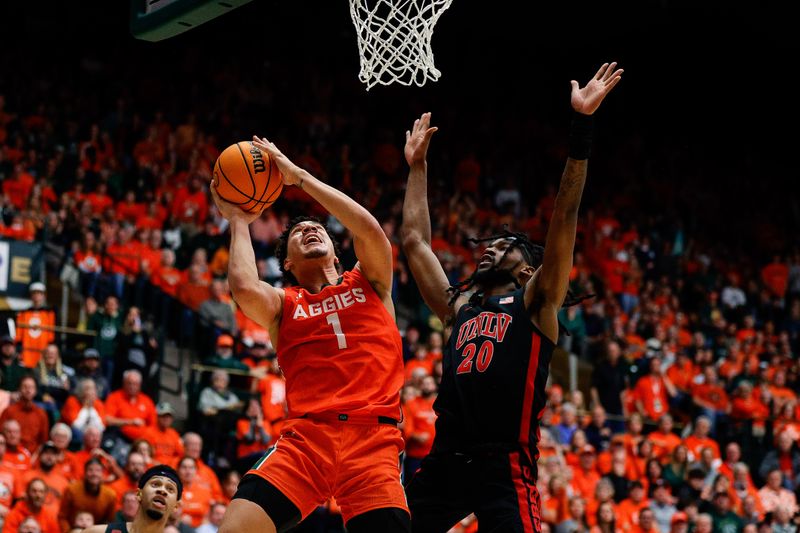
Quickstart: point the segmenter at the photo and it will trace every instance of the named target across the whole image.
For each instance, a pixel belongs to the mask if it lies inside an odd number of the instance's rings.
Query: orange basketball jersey
[[[299,287],[287,287],[279,331],[277,357],[286,379],[286,396],[290,418],[317,413],[347,414],[354,416],[382,416],[399,419],[400,415],[399,391],[403,384],[403,370],[401,340],[394,321],[362,272],[357,268],[344,273],[339,284],[326,286],[315,295]]]

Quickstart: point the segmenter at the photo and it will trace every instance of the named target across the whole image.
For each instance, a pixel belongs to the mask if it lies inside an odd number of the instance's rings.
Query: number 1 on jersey
[[[339,349],[347,349],[347,344],[345,336],[342,330],[341,325],[339,318],[338,313],[332,313],[327,315],[326,319],[327,323],[331,325],[337,338],[338,346]]]

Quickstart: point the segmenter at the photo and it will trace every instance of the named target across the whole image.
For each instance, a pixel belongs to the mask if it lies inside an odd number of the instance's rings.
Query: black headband
[[[138,486],[141,490],[150,478],[157,476],[165,477],[173,481],[177,487],[177,499],[180,500],[182,495],[183,485],[176,471],[171,467],[162,464],[154,466],[145,471],[139,480]]]

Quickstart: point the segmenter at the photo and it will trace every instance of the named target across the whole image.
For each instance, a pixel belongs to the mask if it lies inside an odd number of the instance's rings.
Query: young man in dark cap
[[[147,470],[140,478],[138,485],[137,497],[139,501],[139,509],[131,522],[122,522],[98,525],[85,529],[83,533],[163,533],[167,525],[168,520],[181,498],[183,490],[183,486],[176,471],[167,465],[156,465]]]

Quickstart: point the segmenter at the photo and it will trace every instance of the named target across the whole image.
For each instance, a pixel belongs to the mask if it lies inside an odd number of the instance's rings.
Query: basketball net
[[[359,79],[367,85],[367,90],[378,84],[387,85],[394,83],[422,86],[429,80],[436,81],[442,73],[435,68],[431,40],[435,25],[441,15],[451,4],[453,0],[349,0],[352,19],[357,31],[360,62]]]

